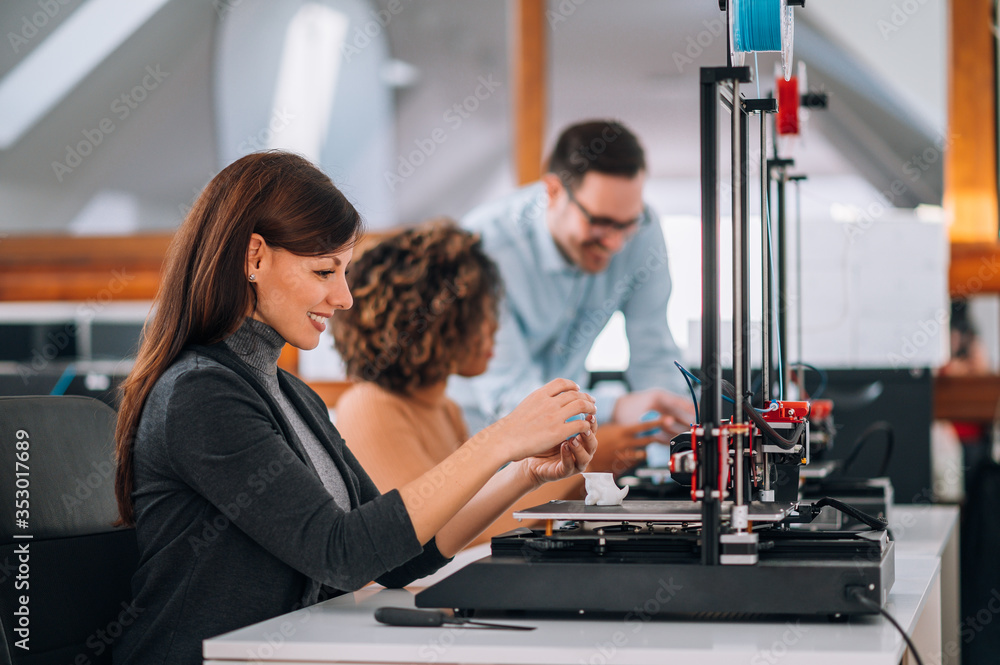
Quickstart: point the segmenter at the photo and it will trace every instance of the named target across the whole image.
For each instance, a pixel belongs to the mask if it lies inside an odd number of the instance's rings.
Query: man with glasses
[[[658,426],[669,436],[687,429],[694,419],[692,401],[674,364],[680,355],[667,325],[666,310],[671,288],[664,238],[656,214],[641,200],[646,171],[644,152],[636,137],[617,121],[593,121],[570,126],[559,136],[541,181],[523,188],[504,199],[475,209],[464,218],[462,226],[481,234],[486,251],[497,263],[506,284],[494,356],[485,375],[451,381],[448,394],[462,405],[471,432],[482,428],[513,408],[526,394],[556,377],[569,378],[587,387],[586,357],[598,335],[615,311],[624,313],[631,357],[625,377],[632,391],[598,407],[600,447],[589,470],[621,472],[643,460],[645,446],[655,439],[642,435]],[[661,413],[657,422],[639,422],[650,410]]]

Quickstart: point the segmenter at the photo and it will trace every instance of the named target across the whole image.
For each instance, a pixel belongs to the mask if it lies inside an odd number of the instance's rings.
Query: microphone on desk
[[[375,610],[374,617],[380,623],[393,626],[418,627],[438,627],[445,624],[458,625],[464,625],[487,628],[517,630],[534,630],[535,627],[482,622],[451,616],[440,611],[390,607],[382,607]]]

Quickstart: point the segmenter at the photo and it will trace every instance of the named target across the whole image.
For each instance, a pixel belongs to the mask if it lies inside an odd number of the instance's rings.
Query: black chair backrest
[[[114,493],[114,410],[96,399],[75,396],[45,397],[0,397],[0,621],[4,643],[0,643],[0,663],[35,665],[79,663],[111,663],[111,645],[134,616],[130,585],[138,557],[134,530],[112,527],[118,516]]]

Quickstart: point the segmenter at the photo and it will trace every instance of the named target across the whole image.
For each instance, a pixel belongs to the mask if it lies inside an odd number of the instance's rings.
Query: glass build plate
[[[544,519],[598,522],[602,521],[615,522],[629,521],[644,522],[701,522],[701,502],[679,501],[625,501],[619,506],[606,506],[586,505],[584,501],[556,500],[544,504],[512,513],[515,519]],[[753,502],[748,505],[748,520],[753,521],[773,522],[780,521],[789,515],[794,509],[793,504],[765,503]],[[732,502],[723,502],[721,515],[723,522],[728,520]]]

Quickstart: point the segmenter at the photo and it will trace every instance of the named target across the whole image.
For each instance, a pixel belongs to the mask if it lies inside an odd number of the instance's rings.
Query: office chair
[[[1,626],[0,663],[18,665],[111,664],[111,645],[139,609],[131,606],[130,580],[137,566],[138,553],[134,530],[112,527],[118,516],[114,493],[113,443],[116,411],[96,399],[75,396],[0,397],[0,622]]]

